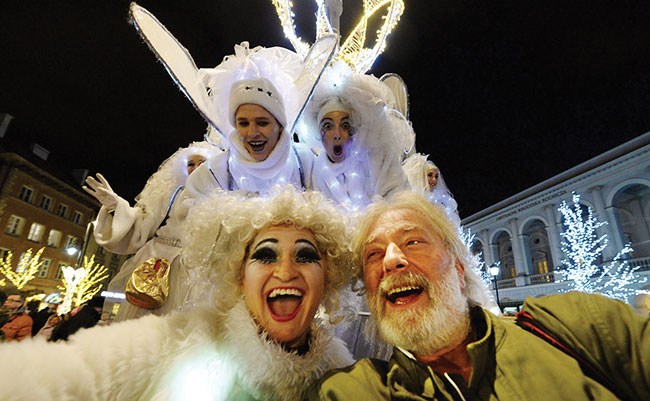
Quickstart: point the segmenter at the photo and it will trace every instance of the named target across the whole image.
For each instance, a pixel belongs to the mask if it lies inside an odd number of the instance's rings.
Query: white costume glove
[[[86,182],[87,186],[82,187],[85,191],[94,197],[109,211],[113,211],[117,207],[119,196],[114,192],[105,178],[98,172],[96,179],[91,176],[86,178]]]

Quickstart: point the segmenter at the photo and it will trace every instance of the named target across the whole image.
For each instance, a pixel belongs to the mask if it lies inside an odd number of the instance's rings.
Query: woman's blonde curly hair
[[[186,221],[186,233],[184,241],[183,261],[199,286],[203,283],[202,296],[212,298],[219,309],[227,311],[243,296],[241,288],[242,268],[250,245],[257,233],[264,227],[287,225],[311,231],[316,239],[318,249],[325,258],[325,295],[321,303],[332,318],[339,308],[338,290],[350,281],[351,259],[347,218],[328,200],[319,192],[300,192],[288,184],[284,187],[277,187],[266,197],[251,198],[237,193],[219,191],[193,206]]]

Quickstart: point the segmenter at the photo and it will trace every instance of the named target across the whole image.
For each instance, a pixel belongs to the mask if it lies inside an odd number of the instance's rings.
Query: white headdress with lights
[[[402,188],[406,180],[399,163],[401,155],[413,146],[414,138],[409,124],[394,107],[395,102],[391,89],[374,76],[355,73],[344,62],[337,62],[328,69],[313,97],[298,129],[299,139],[319,152],[312,178],[315,189],[322,191],[338,202],[356,209],[369,203],[374,195],[385,196],[390,189]],[[322,145],[318,119],[323,109],[334,100],[341,103],[349,112],[353,131],[351,143],[346,159],[339,163],[329,162]],[[345,174],[346,185],[340,182],[340,174]]]

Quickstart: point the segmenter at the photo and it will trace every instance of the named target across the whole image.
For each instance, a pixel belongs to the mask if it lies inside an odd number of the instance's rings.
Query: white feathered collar
[[[229,358],[236,368],[237,386],[258,400],[291,401],[300,399],[309,384],[320,377],[328,370],[350,365],[353,360],[343,341],[334,336],[333,331],[322,327],[314,320],[311,329],[310,350],[302,356],[294,352],[286,352],[282,346],[259,333],[259,328],[252,318],[243,299],[224,315],[223,349],[229,354]]]

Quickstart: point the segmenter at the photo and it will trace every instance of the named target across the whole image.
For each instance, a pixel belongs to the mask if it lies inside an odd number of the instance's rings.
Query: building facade
[[[50,294],[60,292],[62,273],[62,267],[75,265],[88,237],[85,253],[88,257],[95,255],[95,261],[106,266],[110,277],[114,276],[126,258],[124,255],[116,255],[108,252],[96,244],[90,232],[86,235],[99,208],[98,202],[69,180],[62,179],[48,170],[46,161],[39,163],[32,157],[24,157],[13,152],[5,151],[0,154],[0,244],[0,257],[5,258],[11,251],[12,257],[12,268],[15,272],[22,257],[29,248],[35,253],[40,249],[45,248],[40,258],[43,262],[35,278],[28,282],[22,290],[29,294],[41,293]],[[71,247],[77,251],[71,254],[67,251]],[[5,286],[12,286],[6,279]],[[42,159],[43,154],[34,153]],[[7,287],[0,289],[7,291]]]
[[[639,137],[463,220],[463,225],[477,235],[471,250],[476,254],[480,252],[487,268],[500,261],[500,272],[497,283],[501,300],[519,303],[527,296],[538,296],[556,293],[568,287],[566,283],[560,283],[561,276],[556,272],[565,257],[561,251],[562,233],[564,229],[562,216],[558,209],[563,200],[571,205],[573,192],[581,195],[580,202],[584,215],[590,207],[595,218],[608,223],[597,230],[599,235],[607,235],[609,243],[596,263],[609,263],[626,243],[630,243],[634,250],[630,256],[630,266],[639,267],[636,276],[650,277],[650,132]],[[650,307],[647,297],[640,296],[631,302],[641,309]],[[650,288],[649,282],[638,287]]]

